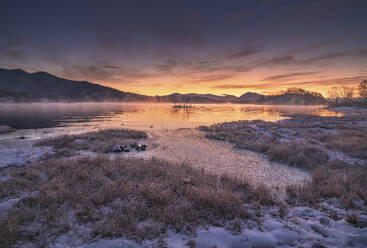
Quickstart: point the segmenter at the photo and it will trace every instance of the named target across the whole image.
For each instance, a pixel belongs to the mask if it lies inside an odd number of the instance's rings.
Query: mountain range
[[[15,69],[9,70],[0,68],[0,102],[98,102],[175,102],[204,103],[240,103],[263,104],[282,104],[315,105],[324,104],[326,101],[321,94],[304,91],[300,94],[297,92],[291,91],[278,95],[264,95],[252,92],[248,92],[238,97],[230,95],[197,94],[193,93],[189,94],[182,94],[178,93],[162,96],[149,96],[122,91],[86,81],[77,81],[61,78],[45,72],[41,72],[29,73],[20,69]]]

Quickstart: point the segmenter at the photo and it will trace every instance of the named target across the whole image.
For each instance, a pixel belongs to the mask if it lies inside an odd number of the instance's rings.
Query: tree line
[[[271,94],[276,96],[279,95],[311,95],[316,97],[323,98],[322,94],[317,92],[305,90],[305,89],[294,87],[284,90],[280,91],[273,94]]]
[[[329,89],[328,94],[332,104],[337,105],[367,105],[367,80],[364,80],[356,87],[340,86],[342,87],[333,87]]]

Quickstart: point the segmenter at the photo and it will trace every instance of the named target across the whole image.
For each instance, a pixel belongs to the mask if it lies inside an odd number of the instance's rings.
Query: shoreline
[[[77,201],[77,205],[60,205],[59,213],[71,213],[66,217],[68,229],[63,229],[57,224],[57,234],[52,234],[53,230],[47,228],[35,235],[37,239],[19,244],[34,246],[46,244],[50,247],[76,247],[80,248],[125,247],[211,247],[216,244],[222,244],[224,248],[236,245],[242,247],[260,246],[275,247],[279,245],[311,247],[319,245],[341,247],[352,244],[357,247],[367,245],[367,226],[365,221],[367,217],[367,206],[363,199],[353,201],[353,208],[346,208],[337,197],[312,196],[313,189],[307,187],[314,182],[314,172],[289,166],[284,163],[272,162],[263,154],[245,149],[239,149],[236,144],[227,140],[212,140],[205,136],[207,132],[191,128],[183,128],[175,130],[165,130],[147,129],[148,138],[140,141],[147,146],[147,150],[141,152],[133,151],[126,153],[104,153],[95,142],[82,134],[88,131],[97,131],[96,127],[79,127],[71,129],[63,128],[28,130],[22,130],[7,134],[0,139],[0,148],[19,149],[12,151],[18,159],[24,155],[25,159],[34,152],[26,153],[27,149],[39,149],[43,146],[33,146],[44,135],[55,140],[52,144],[61,146],[45,153],[28,164],[0,169],[0,185],[12,185],[19,180],[30,180],[34,177],[44,182],[45,192],[36,185],[35,192],[29,189],[13,194],[10,186],[4,186],[3,190],[8,191],[0,201],[1,216],[0,221],[7,220],[7,214],[12,214],[13,218],[19,216],[12,209],[20,208],[21,212],[36,211],[38,218],[43,217],[38,212],[47,210],[28,203],[40,201],[55,194],[66,195]],[[144,187],[133,181],[132,189],[142,189],[142,193],[135,204],[148,201],[144,211],[155,211],[151,204],[159,209],[155,219],[145,219],[140,223],[128,224],[136,227],[129,233],[125,225],[121,226],[115,219],[126,220],[117,213],[127,213],[134,210],[113,212],[112,216],[107,215],[114,209],[126,208],[137,195],[132,195],[126,199],[117,196],[124,187],[110,191],[112,187],[116,187],[127,171],[121,170],[128,162],[133,173],[121,181],[125,183],[143,176],[149,178]],[[107,193],[99,193],[96,199],[92,198],[93,202],[102,197],[98,207],[89,207],[87,212],[74,206],[83,206],[74,195],[74,182],[68,186],[62,186],[69,178],[63,178],[61,174],[56,181],[48,182],[50,178],[47,174],[58,168],[67,174],[68,168],[73,170],[71,176],[77,173],[85,183],[76,188],[85,191],[84,184],[95,188],[95,180],[105,177],[106,182],[100,185]],[[180,202],[180,196],[190,197],[179,206],[185,208],[186,204],[198,204],[194,209],[209,208],[203,213],[204,223],[195,218],[194,223],[178,229],[171,225],[166,226],[161,218],[173,210],[163,211],[165,204],[176,204]],[[227,214],[238,208],[237,198],[248,195],[252,197],[240,206],[246,209],[244,216],[227,217]],[[264,123],[270,127],[278,124],[274,122],[248,121],[251,126],[259,131]],[[165,197],[165,193],[173,194],[186,188],[194,191],[187,195],[180,193],[177,198]],[[12,229],[12,224],[3,224],[6,229],[1,231],[10,235],[19,235]],[[181,186],[176,189],[160,184],[171,179],[174,186],[177,182]],[[96,227],[100,215],[110,219],[100,227]],[[72,140],[57,141],[62,134],[71,134]],[[183,172],[171,172],[167,178],[166,170],[157,168],[175,168]],[[308,202],[303,195],[311,191],[311,198],[316,202]],[[331,119],[340,117],[321,117],[307,116],[312,121],[321,118]],[[242,126],[235,127],[232,131],[239,135]],[[95,175],[99,168],[108,170],[100,175]],[[213,211],[220,211],[221,215],[211,218]],[[209,184],[198,191],[198,187],[203,183]],[[140,163],[145,163],[145,169],[139,170]],[[87,141],[87,148],[83,148],[83,138]],[[351,117],[347,115],[341,119],[348,121]],[[94,236],[95,230],[99,230],[102,234]],[[242,191],[242,182],[247,186],[246,190]],[[94,193],[98,192],[97,188],[86,192]],[[216,130],[221,125],[227,125],[231,123],[215,125]],[[26,139],[19,139],[20,134],[25,135]],[[315,185],[319,189],[328,185]],[[290,119],[278,123],[287,124]],[[203,175],[209,178],[199,180]],[[119,172],[121,176],[111,176]],[[19,175],[32,173],[25,177]],[[118,232],[110,235],[111,230]],[[191,170],[193,174],[184,174]],[[109,199],[105,204],[103,199]],[[92,213],[98,213],[95,218]]]
[[[256,185],[264,184],[268,186],[282,189],[281,191],[285,190],[286,186],[298,183],[309,179],[308,173],[288,166],[268,161],[263,155],[253,152],[240,150],[223,142],[207,140],[204,136],[204,132],[199,131],[195,128],[180,128],[182,129],[164,131],[158,130],[148,130],[149,137],[146,142],[149,148],[146,152],[132,155],[149,159],[156,158],[177,164],[184,163],[196,168],[202,168],[211,173],[222,175],[229,175],[248,180]],[[0,139],[0,149],[3,150],[5,155],[3,160],[15,161],[15,165],[22,166],[23,161],[27,164],[35,162],[48,154],[52,154],[52,148],[48,147],[34,147],[33,145],[42,138],[55,137],[67,134],[81,134],[86,132],[95,130],[95,128],[88,129],[76,128],[71,131],[67,128],[51,128],[49,129],[31,129],[9,134],[8,133],[7,138]],[[119,155],[111,154],[116,157],[121,156],[133,156],[130,154],[123,154]],[[6,157],[6,154],[15,154],[16,157],[12,158],[12,156]],[[28,157],[31,154],[35,154],[33,158]],[[254,180],[257,175],[261,175],[261,177]],[[27,137],[24,139],[19,139],[19,137]],[[13,166],[9,163],[6,167]],[[47,131],[46,136],[42,135]]]

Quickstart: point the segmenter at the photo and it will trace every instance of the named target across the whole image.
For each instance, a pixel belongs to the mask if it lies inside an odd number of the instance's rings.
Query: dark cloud
[[[97,0],[63,1],[19,1],[3,0],[0,9],[0,65],[18,65],[22,68],[34,68],[70,78],[93,80],[101,83],[152,84],[158,81],[179,87],[186,87],[182,82],[207,83],[235,78],[243,79],[248,75],[254,81],[266,66],[275,76],[264,78],[279,83],[311,75],[306,71],[317,72],[322,65],[324,75],[329,77],[332,69],[326,65],[338,62],[345,72],[354,72],[366,67],[366,62],[360,58],[367,58],[366,35],[361,35],[361,30],[367,30],[366,1],[351,1],[347,4],[343,1],[312,1],[270,0],[248,1],[214,1],[209,4],[205,1],[171,1],[167,0],[145,1],[110,1],[106,5]],[[227,87],[245,87],[232,84]],[[217,86],[225,88],[224,82]],[[358,62],[351,62],[355,58],[359,58]],[[295,73],[281,74],[285,71]],[[259,83],[260,88],[265,86]]]
[[[363,49],[358,49],[351,51],[346,51],[331,53],[326,54],[305,59],[306,58],[297,58],[294,56],[289,55],[283,56],[279,56],[267,59],[263,59],[259,62],[255,62],[245,61],[241,63],[228,63],[229,59],[228,58],[234,57],[233,56],[242,54],[243,56],[252,54],[257,53],[263,51],[259,49],[254,47],[250,48],[247,48],[243,50],[236,53],[231,53],[226,55],[222,52],[207,56],[206,58],[201,58],[201,59],[190,64],[189,69],[200,72],[213,73],[222,71],[223,72],[232,72],[234,75],[239,73],[251,71],[252,70],[264,66],[302,66],[316,64],[319,62],[329,61],[342,58],[349,57],[367,57],[367,50]],[[326,47],[326,41],[324,45]],[[321,47],[321,44],[317,45]],[[317,47],[314,44],[313,47]]]
[[[366,38],[366,35],[354,35],[356,36],[348,37],[349,38],[338,39],[320,42],[315,43],[303,48],[295,49],[289,51],[284,55],[293,55],[297,54],[311,51],[316,50],[321,48],[325,48],[337,45],[350,41],[356,40],[360,40]]]
[[[251,47],[247,47],[240,49],[237,51],[231,54],[227,55],[227,58],[234,59],[238,59],[246,57],[250,55],[262,52],[263,51],[258,48],[260,47],[253,47],[249,46]]]
[[[266,66],[300,66],[316,64],[319,62],[330,61],[343,58],[350,57],[354,58],[363,57],[367,57],[367,50],[365,49],[358,49],[350,51],[345,51],[323,54],[325,55],[316,56],[308,58],[297,58],[294,56],[289,55],[283,56],[274,57],[272,58],[263,60],[257,63],[257,65],[253,68],[257,67]]]
[[[0,59],[6,59],[7,61],[16,62],[25,62],[27,57],[27,53],[24,51],[16,49],[7,49],[3,50],[0,46]]]
[[[348,84],[354,85],[359,83],[362,81],[367,79],[367,76],[363,75],[359,75],[361,76],[346,77],[332,78],[333,79],[322,80],[308,81],[292,83],[288,84],[289,85],[295,85],[302,86],[311,85],[328,86],[341,85],[350,85]]]
[[[164,63],[158,64],[153,64],[153,67],[157,69],[158,71],[163,72],[170,72],[176,67],[179,65],[179,62],[175,60],[171,59],[168,59],[170,60],[166,60]]]
[[[79,65],[76,64],[72,65],[64,65],[62,69],[62,74],[65,76],[73,78],[83,79],[87,79],[89,80],[93,78],[94,79],[98,81],[99,80],[110,80],[114,79],[114,74],[112,73],[108,70],[103,67],[100,67],[92,65]]]
[[[241,61],[248,56],[258,53],[262,51],[258,46],[248,46],[242,48],[234,49],[230,49],[219,51],[206,55],[198,57],[183,58],[182,56],[173,55],[168,59],[166,59],[160,63],[156,63],[152,64],[152,67],[160,72],[173,73],[176,71],[186,71],[185,74],[206,73],[223,73],[227,74],[230,73],[234,76],[240,73],[249,71],[254,68],[252,65],[248,65],[248,63]]]
[[[112,65],[105,65],[107,66],[103,66],[108,69],[113,69],[122,70],[127,69],[125,67]]]
[[[212,73],[216,73],[220,72],[227,73],[232,73],[233,76],[238,74],[252,70],[254,66],[250,64],[247,59],[248,56],[262,52],[263,50],[258,47],[260,46],[248,46],[240,48],[218,51],[214,53],[194,59],[192,59],[190,63],[186,63],[184,67],[186,69],[193,72]]]
[[[302,59],[297,61],[298,64],[311,64],[317,62],[327,61],[330,60],[339,59],[347,57],[351,57],[355,58],[360,57],[367,57],[367,50],[365,49],[357,49],[355,50],[330,53],[314,57],[306,59]]]
[[[303,60],[300,60],[299,63],[307,64],[315,62],[323,61],[328,60],[330,60],[343,57],[351,56],[353,54],[346,52],[337,52],[335,53],[331,53],[323,55],[316,57],[311,58]]]
[[[261,63],[259,64],[262,66],[273,66],[286,65],[290,65],[295,64],[297,63],[297,59],[293,56],[288,55],[288,56],[279,57],[275,57],[264,61]]]
[[[206,82],[219,81],[228,79],[234,77],[234,75],[219,74],[217,75],[211,75],[199,77],[194,79],[195,81]]]
[[[5,60],[9,62],[25,62],[25,61],[27,57],[27,51],[24,50],[25,42],[18,37],[13,36],[11,33],[7,32],[4,33],[5,37],[0,37],[0,59]]]
[[[351,39],[338,39],[336,40],[327,41],[315,43],[303,48],[296,49],[288,51],[286,54],[287,55],[293,55],[306,52],[311,51],[322,48],[324,48],[332,46],[343,43]]]
[[[209,73],[218,72],[231,72],[234,74],[238,74],[238,73],[250,71],[252,69],[254,69],[250,66],[246,65],[214,65],[210,66],[196,66],[192,68],[197,71]]]
[[[268,77],[263,78],[263,81],[286,81],[293,80],[299,77],[300,76],[314,75],[320,73],[320,72],[315,71],[313,72],[301,72],[285,74],[276,75]]]
[[[251,85],[245,84],[237,85],[239,84],[232,84],[228,85],[226,84],[224,85],[219,85],[213,86],[210,88],[217,89],[238,89],[255,88],[264,88],[272,86],[272,84],[255,84]]]

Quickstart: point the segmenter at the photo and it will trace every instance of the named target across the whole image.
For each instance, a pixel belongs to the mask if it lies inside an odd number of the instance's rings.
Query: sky
[[[355,86],[367,77],[367,0],[284,0],[222,1],[190,0],[119,1],[115,0],[101,1],[88,0],[38,1],[2,0],[0,4],[0,68],[20,68],[30,72],[45,71],[58,76],[75,80],[86,80],[126,91],[149,95],[164,95],[174,93],[204,93],[241,95],[248,91],[269,94],[291,87],[297,87],[320,92],[327,96],[327,90],[334,86]]]

